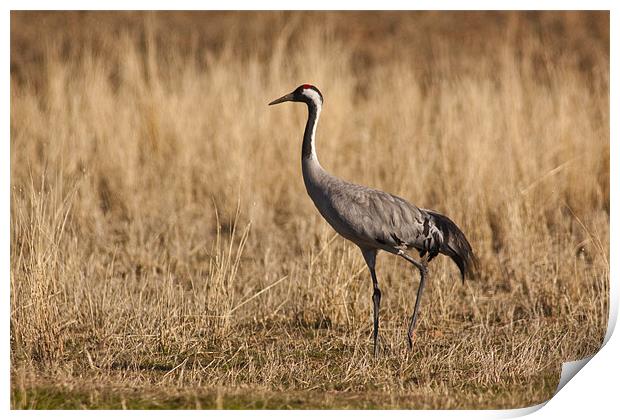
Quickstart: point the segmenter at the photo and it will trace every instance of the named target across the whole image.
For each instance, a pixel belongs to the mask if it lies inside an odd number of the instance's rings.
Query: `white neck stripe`
[[[322,101],[320,96],[318,92],[313,89],[304,89],[302,93],[305,96],[312,100],[312,102],[319,108],[319,110],[322,105]]]
[[[316,152],[315,144],[316,130],[317,129],[318,121],[321,111],[321,104],[317,102],[316,107],[316,117],[312,128],[311,139],[311,158],[316,161],[318,162],[318,158]]]

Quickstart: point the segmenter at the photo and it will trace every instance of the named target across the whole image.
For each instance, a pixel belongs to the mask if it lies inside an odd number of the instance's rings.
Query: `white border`
[[[610,321],[606,337],[606,345],[579,374],[579,379],[568,383],[548,404],[516,410],[458,411],[393,411],[378,413],[374,411],[326,411],[318,413],[314,411],[300,411],[293,413],[298,418],[335,415],[373,418],[377,415],[388,415],[392,418],[439,418],[454,417],[475,419],[516,417],[535,411],[535,418],[568,418],[588,416],[605,417],[609,414],[618,412],[616,407],[619,366],[618,357],[620,341],[612,335],[618,313],[617,272],[614,262],[618,256],[617,205],[617,189],[618,165],[617,126],[613,111],[618,110],[617,102],[618,94],[615,81],[617,65],[617,16],[611,1],[527,1],[506,2],[488,1],[467,2],[468,9],[494,9],[499,10],[528,9],[571,10],[576,9],[611,10],[611,151],[611,226]],[[211,2],[180,0],[173,2],[154,1],[146,2],[109,0],[104,2],[57,1],[49,2],[27,0],[23,1],[9,1],[2,17],[2,57],[4,76],[2,85],[3,111],[0,120],[5,139],[1,144],[0,184],[2,189],[0,212],[5,223],[0,223],[0,263],[5,273],[4,291],[1,296],[6,317],[2,325],[2,366],[5,373],[2,379],[3,392],[1,397],[4,408],[8,411],[10,391],[9,382],[9,320],[10,314],[9,293],[10,235],[9,185],[10,164],[9,160],[10,64],[10,10],[89,9],[149,10],[153,9],[184,10],[209,8],[215,10],[245,10],[263,8],[267,10],[294,9],[305,9],[311,6],[316,9],[365,10],[389,9],[450,10],[461,10],[465,4],[461,1],[423,2],[411,2],[386,0],[374,3],[362,2],[341,2],[317,0],[311,3],[294,4],[284,1],[275,1],[251,3],[247,1]],[[205,413],[200,411],[167,411],[127,412],[89,411],[88,416],[107,418],[111,415],[127,418],[145,414],[159,418],[167,418],[171,415],[201,418],[206,415],[219,418],[229,418],[237,415],[264,418],[288,418],[292,413],[288,411],[260,411],[246,412],[230,411]],[[84,414],[79,411],[10,411],[9,416],[29,418],[42,415],[80,417]]]
[[[373,2],[361,0],[352,1],[315,0],[305,3],[298,3],[282,0],[250,1],[246,0],[212,1],[185,0],[167,1],[155,0],[151,1],[119,0],[99,1],[55,0],[57,1],[25,0],[21,1],[9,0],[7,10],[613,10],[614,1],[606,0],[579,1],[575,0],[558,1],[540,0],[507,1],[477,0],[466,2],[455,0],[425,1],[385,0],[378,2]]]

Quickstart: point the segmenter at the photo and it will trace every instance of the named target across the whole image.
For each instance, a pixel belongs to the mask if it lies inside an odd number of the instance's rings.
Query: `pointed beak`
[[[283,96],[269,103],[268,105],[273,105],[288,101],[293,101],[293,93],[289,93],[289,94]]]

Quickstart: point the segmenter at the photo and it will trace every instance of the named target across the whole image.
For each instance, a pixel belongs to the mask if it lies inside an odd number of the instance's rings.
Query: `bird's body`
[[[452,257],[456,252],[451,252],[445,240],[444,231],[450,236],[451,229],[440,229],[441,223],[452,223],[446,217],[430,210],[420,209],[402,198],[382,191],[347,182],[331,175],[319,168],[322,172],[317,178],[304,172],[307,191],[322,216],[339,234],[365,249],[380,249],[395,254],[401,251],[414,249],[421,253],[427,252],[434,257],[439,251]]]
[[[302,173],[307,192],[322,216],[340,235],[358,245],[368,265],[373,282],[374,323],[375,355],[377,351],[378,316],[381,294],[374,269],[377,251],[382,250],[401,256],[416,266],[420,271],[421,279],[413,315],[411,319],[408,334],[410,347],[421,295],[425,283],[426,264],[433,258],[440,253],[450,256],[458,266],[464,279],[465,275],[471,273],[476,261],[470,245],[462,232],[449,218],[431,210],[420,209],[402,198],[382,191],[347,182],[330,174],[321,167],[317,156],[315,146],[315,137],[318,120],[322,109],[323,99],[321,94],[313,85],[301,85],[294,92],[274,101],[270,105],[286,101],[306,102],[309,112],[302,147]],[[416,249],[424,260],[417,261],[407,254],[406,250]]]

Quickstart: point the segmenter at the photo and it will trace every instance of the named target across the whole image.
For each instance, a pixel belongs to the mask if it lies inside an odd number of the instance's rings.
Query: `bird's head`
[[[298,87],[292,92],[281,97],[269,103],[269,105],[273,105],[288,101],[297,102],[303,102],[309,105],[313,104],[319,108],[323,103],[323,99],[322,95],[319,90],[315,86],[308,84],[303,84]]]

